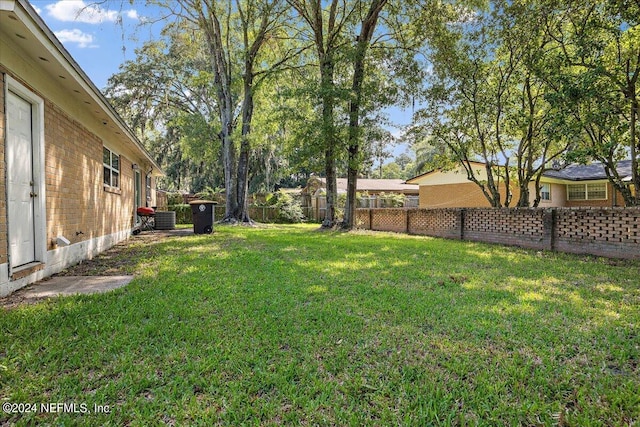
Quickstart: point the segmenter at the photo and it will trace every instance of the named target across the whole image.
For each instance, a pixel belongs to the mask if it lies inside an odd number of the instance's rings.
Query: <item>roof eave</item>
[[[15,5],[19,5],[22,10],[27,15],[47,39],[50,44],[55,50],[69,65],[73,72],[73,76],[90,94],[100,107],[127,137],[137,150],[150,164],[156,177],[165,175],[164,171],[151,156],[139,140],[106,98],[81,68],[62,44],[53,33],[27,0],[0,0],[0,10],[3,10],[16,12]]]

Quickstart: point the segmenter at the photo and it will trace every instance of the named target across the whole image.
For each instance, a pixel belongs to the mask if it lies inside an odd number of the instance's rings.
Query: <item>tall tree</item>
[[[436,81],[431,90],[430,108],[421,111],[417,117],[424,120],[425,132],[436,144],[447,148],[453,159],[463,166],[467,173],[468,179],[479,186],[492,207],[510,206],[513,201],[514,188],[518,190],[517,205],[522,207],[531,205],[530,184],[534,181],[535,193],[532,204],[537,205],[540,199],[539,181],[547,165],[565,152],[570,140],[552,125],[560,110],[549,105],[548,98],[554,91],[539,74],[545,67],[545,56],[552,42],[545,32],[543,15],[536,2],[495,0],[487,10],[479,13],[471,22],[456,26],[443,38],[433,54]],[[480,174],[473,161],[485,163]]]
[[[553,90],[541,76],[546,67],[545,56],[553,43],[545,32],[544,13],[534,2],[517,0],[495,0],[489,25],[493,30],[499,44],[496,52],[499,59],[505,60],[513,69],[508,83],[514,87],[510,93],[512,99],[505,113],[505,130],[512,140],[512,155],[515,159],[515,179],[519,192],[517,207],[538,206],[541,198],[540,189],[540,180],[547,166],[565,153],[571,140],[552,125],[560,112],[548,102],[547,98],[552,95]],[[530,182],[534,183],[533,203],[530,186]]]
[[[627,206],[640,206],[640,132],[638,128],[638,119],[640,92],[640,4],[633,0],[587,0],[566,4],[544,3],[547,31],[557,48],[549,54],[547,80],[558,91],[553,100],[563,110],[565,121],[557,124],[569,134],[573,129],[576,142],[572,148],[571,159],[583,161],[596,160],[602,163],[610,182],[623,196]],[[631,162],[631,182],[624,181],[625,175],[619,173],[618,162],[627,159]]]
[[[485,22],[486,16],[479,15],[475,22],[463,26],[459,39],[452,38],[446,49],[448,54],[437,53],[434,61],[435,81],[430,91],[431,98],[428,109],[421,110],[415,117],[423,120],[434,141],[448,148],[454,159],[465,169],[468,179],[478,185],[492,207],[509,206],[511,201],[508,145],[509,141],[503,129],[505,112],[508,108],[512,86],[508,85],[514,71],[513,62],[516,58],[509,57],[504,60],[491,59],[494,41],[490,39]],[[475,160],[484,163],[483,173],[479,175]]]
[[[193,139],[214,140],[219,126],[215,113],[216,109],[207,75],[202,72],[202,58],[192,41],[179,28],[165,28],[161,39],[145,43],[136,53],[136,58],[121,65],[120,72],[110,77],[105,94],[168,174],[163,184],[166,189],[199,191],[205,186],[215,186],[223,183],[215,181],[218,177],[218,162],[211,161],[211,157],[205,161],[203,150],[192,143]],[[219,148],[214,144],[205,151],[209,154],[217,152]]]
[[[320,105],[322,109],[322,145],[325,152],[325,173],[327,180],[327,212],[323,226],[332,227],[335,223],[335,205],[337,192],[335,186],[336,170],[342,149],[341,136],[346,144],[346,171],[348,179],[347,199],[343,227],[347,229],[353,227],[357,179],[364,162],[366,136],[361,125],[363,119],[377,109],[394,102],[398,97],[398,81],[411,76],[415,79],[422,74],[422,70],[407,64],[414,64],[416,52],[409,49],[421,44],[414,39],[422,39],[421,32],[414,32],[415,37],[405,37],[406,22],[412,19],[410,11],[429,16],[440,2],[428,2],[433,8],[429,8],[421,1],[410,1],[406,7],[402,3],[383,0],[318,1],[287,0],[296,10],[315,44],[318,63]],[[405,72],[401,79],[394,73],[403,68]],[[371,54],[379,47],[385,48],[384,53]],[[384,25],[378,25],[384,15]],[[387,50],[386,45],[397,45]],[[374,84],[373,72],[378,79]],[[382,28],[377,35],[376,28]],[[345,88],[347,80],[351,84]],[[404,49],[403,54],[396,54]],[[375,61],[376,67],[370,66]]]
[[[356,197],[357,181],[362,161],[360,153],[362,141],[361,137],[360,120],[363,97],[363,90],[366,68],[366,56],[375,31],[380,13],[386,4],[387,0],[371,0],[366,13],[360,23],[360,32],[356,39],[356,43],[353,61],[353,73],[349,111],[348,146],[347,195],[342,228],[351,230],[355,224]]]
[[[257,82],[256,77],[282,62],[270,63],[263,67],[261,54],[265,45],[283,23],[287,12],[281,0],[240,0],[224,2],[218,2],[214,0],[156,0],[157,4],[169,10],[179,21],[190,23],[192,27],[204,34],[206,51],[215,90],[216,105],[220,123],[219,137],[222,147],[222,162],[224,166],[225,194],[226,203],[224,220],[229,222],[250,221],[247,204],[250,152],[249,136],[253,114]],[[236,129],[240,128],[240,143],[238,148]]]
[[[348,24],[353,8],[346,8],[346,2],[335,0],[326,3],[321,0],[287,0],[287,3],[293,7],[303,21],[304,25],[308,28],[317,55],[320,79],[319,87],[321,104],[321,141],[324,152],[326,185],[326,207],[325,216],[322,226],[329,229],[335,225],[337,194],[336,157],[339,143],[337,133],[335,119],[335,110],[338,96],[335,80],[335,75],[338,50],[344,41],[343,31]],[[322,4],[327,4],[326,10]]]

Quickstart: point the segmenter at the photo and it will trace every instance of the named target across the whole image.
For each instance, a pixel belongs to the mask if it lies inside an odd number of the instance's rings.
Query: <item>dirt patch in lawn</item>
[[[119,243],[107,250],[99,254],[90,260],[85,260],[58,273],[54,276],[96,276],[133,275],[137,274],[140,261],[149,256],[153,251],[154,246],[165,241],[168,238],[181,237],[193,235],[193,229],[182,229],[166,231],[144,232]]]
[[[85,260],[56,274],[51,277],[80,276],[110,276],[137,275],[141,266],[141,261],[150,256],[154,251],[155,246],[171,238],[178,238],[193,235],[193,230],[189,228],[165,231],[144,232],[119,243],[107,250],[97,255],[92,260]],[[22,288],[5,297],[0,298],[0,307],[11,308],[23,304],[36,302],[45,298],[26,298],[27,294],[37,285],[52,279],[46,278],[41,281]]]

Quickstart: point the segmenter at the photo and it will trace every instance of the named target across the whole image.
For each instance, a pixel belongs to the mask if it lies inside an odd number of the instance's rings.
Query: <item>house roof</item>
[[[359,178],[357,181],[357,191],[393,192],[413,193],[417,194],[419,190],[418,185],[405,183],[405,180],[401,179],[369,179]],[[347,178],[337,178],[337,189],[345,191],[347,190]],[[323,187],[326,186],[326,178],[316,178],[321,182]]]
[[[604,180],[608,179],[603,163],[595,162],[587,165],[579,164],[570,164],[561,169],[548,169],[543,173],[543,177],[569,181]],[[624,160],[617,163],[617,170],[624,182],[631,179],[631,160]],[[417,176],[407,180],[407,183],[417,183],[439,172],[442,172],[442,169],[436,169]],[[479,162],[470,162],[480,166],[484,166],[484,164]]]
[[[2,36],[2,40],[10,46],[15,46],[23,54],[27,56],[47,73],[55,78],[59,87],[68,93],[74,93],[84,109],[125,145],[129,146],[131,152],[145,159],[153,169],[153,174],[157,176],[164,174],[159,166],[153,159],[132,131],[101,92],[90,79],[43,21],[27,0],[0,0],[0,32]]]
[[[544,177],[552,178],[571,181],[600,180],[607,179],[603,163],[597,162],[585,165],[577,164],[571,164],[559,170],[552,169],[546,170],[543,174]],[[618,162],[617,167],[617,171],[624,180],[631,176],[631,159]]]
[[[406,183],[411,184],[419,182],[421,179],[426,177],[435,173],[442,172],[445,170],[441,168],[437,168],[439,169],[434,169],[416,176],[406,180]],[[477,166],[485,167],[485,163],[473,161],[468,162]]]

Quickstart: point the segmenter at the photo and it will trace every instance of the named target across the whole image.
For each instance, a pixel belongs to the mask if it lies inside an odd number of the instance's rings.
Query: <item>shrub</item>
[[[183,194],[176,192],[169,192],[171,193],[167,193],[167,203],[169,206],[183,204],[184,202],[184,198]]]
[[[298,223],[304,221],[304,215],[299,201],[289,193],[280,190],[272,196],[276,199],[276,202],[272,205],[278,209],[278,220],[289,223]]]
[[[403,194],[385,193],[380,193],[379,197],[381,200],[381,207],[392,208],[403,207],[404,205],[405,196]]]
[[[224,192],[224,188],[220,187],[213,188],[208,186],[194,195],[199,199],[215,201],[219,203],[224,203],[224,198],[223,196]]]

